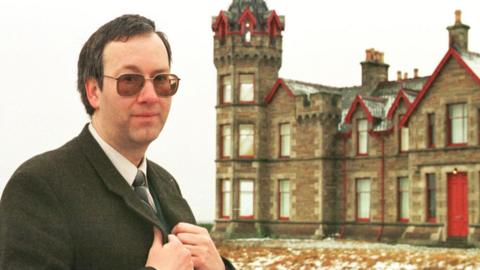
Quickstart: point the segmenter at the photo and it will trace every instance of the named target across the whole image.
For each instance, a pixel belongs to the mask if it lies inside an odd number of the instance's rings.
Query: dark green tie
[[[153,208],[150,204],[148,198],[148,186],[145,175],[141,170],[138,170],[136,176],[132,185],[137,195],[149,208],[153,210]]]
[[[136,194],[148,207],[150,209],[154,212],[160,221],[160,222],[164,227],[164,228],[168,233],[170,231],[170,227],[168,225],[164,216],[159,202],[155,204],[156,208],[156,212],[155,210],[149,202],[148,197],[149,188],[145,174],[140,170],[139,169],[132,185]],[[153,196],[154,200],[156,199],[156,196]]]

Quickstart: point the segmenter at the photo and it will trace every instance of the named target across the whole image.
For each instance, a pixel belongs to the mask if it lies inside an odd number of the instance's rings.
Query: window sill
[[[450,143],[446,146],[449,147],[463,147],[467,146],[467,143],[463,143],[455,144]]]

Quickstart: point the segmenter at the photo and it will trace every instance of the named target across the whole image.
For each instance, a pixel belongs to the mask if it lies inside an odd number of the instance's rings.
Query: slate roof
[[[297,96],[302,95],[310,96],[311,94],[320,93],[336,94],[340,95],[341,93],[341,88],[322,85],[320,84],[316,84],[287,79],[282,79],[292,92],[293,94]]]
[[[460,55],[464,61],[472,70],[479,78],[480,76],[480,54],[472,52],[461,52]]]

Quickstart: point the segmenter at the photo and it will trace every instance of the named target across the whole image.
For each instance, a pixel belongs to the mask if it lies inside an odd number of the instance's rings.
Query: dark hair
[[[87,112],[91,116],[95,110],[90,104],[87,98],[85,86],[86,80],[92,78],[96,79],[100,88],[103,88],[103,51],[105,47],[109,42],[118,40],[127,41],[130,37],[146,33],[156,33],[162,40],[167,50],[169,65],[171,62],[171,50],[170,45],[164,33],[155,30],[155,23],[152,21],[140,15],[123,15],[109,22],[102,26],[94,33],[90,37],[84,45],[80,53],[78,61],[77,88],[81,96],[82,103],[83,103]]]

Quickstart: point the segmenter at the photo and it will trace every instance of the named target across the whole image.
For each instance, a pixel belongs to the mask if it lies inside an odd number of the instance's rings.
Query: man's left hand
[[[217,250],[213,241],[210,236],[208,231],[205,228],[191,224],[180,222],[172,230],[172,234],[175,234],[187,249],[189,249],[192,255],[192,259],[195,269],[200,270],[224,270],[225,267],[220,255]]]

